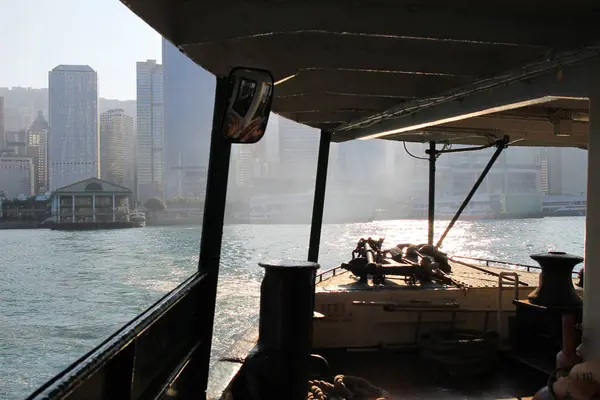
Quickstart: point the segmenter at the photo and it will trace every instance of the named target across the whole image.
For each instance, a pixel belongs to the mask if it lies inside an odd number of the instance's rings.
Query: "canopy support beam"
[[[432,245],[434,236],[435,208],[435,184],[436,162],[437,158],[436,149],[436,141],[429,141],[429,188],[428,193],[429,197],[428,202],[428,244]]]
[[[222,136],[221,125],[227,105],[228,78],[224,77],[217,77],[209,159],[206,188],[205,203],[200,246],[200,250],[198,270],[205,275],[203,282],[204,287],[197,300],[199,304],[198,324],[197,328],[200,343],[197,356],[192,359],[198,367],[196,378],[204,392],[207,388],[214,320],[224,220],[231,149],[231,144]]]
[[[308,261],[318,263],[318,258],[320,246],[320,241],[323,219],[324,204],[326,188],[326,184],[331,137],[331,132],[321,131],[317,167],[313,207],[308,254]]]

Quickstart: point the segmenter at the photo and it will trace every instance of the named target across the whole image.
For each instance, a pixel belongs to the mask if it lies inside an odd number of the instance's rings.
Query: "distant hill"
[[[5,117],[5,128],[7,131],[28,128],[37,115],[38,111],[42,111],[46,119],[48,119],[48,88],[37,89],[18,87],[10,88],[0,87],[0,97],[4,97]],[[127,115],[131,116],[134,120],[134,127],[136,118],[136,100],[122,100],[99,98],[99,114],[111,109],[122,108]]]

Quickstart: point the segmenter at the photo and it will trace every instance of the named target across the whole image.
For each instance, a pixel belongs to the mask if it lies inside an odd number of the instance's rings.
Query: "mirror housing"
[[[268,71],[248,68],[234,68],[228,76],[228,95],[225,115],[221,130],[224,138],[231,143],[257,143],[264,135],[267,125],[272,103],[274,85],[272,76]]]

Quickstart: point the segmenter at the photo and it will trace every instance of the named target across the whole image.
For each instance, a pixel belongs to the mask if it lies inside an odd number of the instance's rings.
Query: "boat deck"
[[[450,262],[452,269],[451,277],[466,287],[475,288],[494,288],[498,287],[499,278],[491,274],[453,262]],[[317,285],[317,292],[321,291],[324,292],[346,290],[358,290],[373,289],[374,287],[371,281],[367,283],[357,283],[357,279],[349,272],[343,270],[335,275],[324,277]],[[503,272],[517,272],[519,276],[519,281],[524,283],[526,287],[537,287],[539,279],[539,273],[506,268],[492,267],[480,267],[496,274]],[[384,288],[388,289],[408,287],[402,276],[393,276],[387,275]],[[443,287],[444,285],[429,284],[427,288],[436,287]]]
[[[372,384],[385,390],[395,399],[410,400],[443,400],[470,399],[489,400],[530,399],[542,387],[546,384],[547,376],[506,360],[501,362],[496,373],[488,377],[463,381],[451,380],[432,373],[432,368],[419,358],[418,353],[404,353],[387,351],[357,352],[332,351],[330,352],[318,352],[328,360],[331,375],[343,374],[360,377],[366,379]]]
[[[436,283],[408,284],[402,276],[387,275],[384,285],[373,285],[372,281],[361,282],[350,272],[343,270],[331,271],[332,276],[320,277],[316,286],[315,309],[320,315],[314,322],[313,345],[318,348],[418,347],[420,335],[439,328],[452,328],[499,331],[504,341],[508,338],[510,319],[516,309],[513,300],[526,298],[539,284],[539,273],[497,267],[473,268],[453,262],[450,276],[460,285],[451,285]],[[500,291],[498,273],[509,273],[508,277],[504,278]],[[519,277],[519,288],[515,292],[514,275],[515,271]]]

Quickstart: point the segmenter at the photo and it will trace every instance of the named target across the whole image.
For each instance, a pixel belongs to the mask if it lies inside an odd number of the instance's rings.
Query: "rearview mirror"
[[[257,143],[263,136],[266,129],[271,108],[273,92],[273,77],[269,72],[262,70],[235,68],[228,77],[228,92],[227,107],[222,129],[224,137],[232,143]]]

